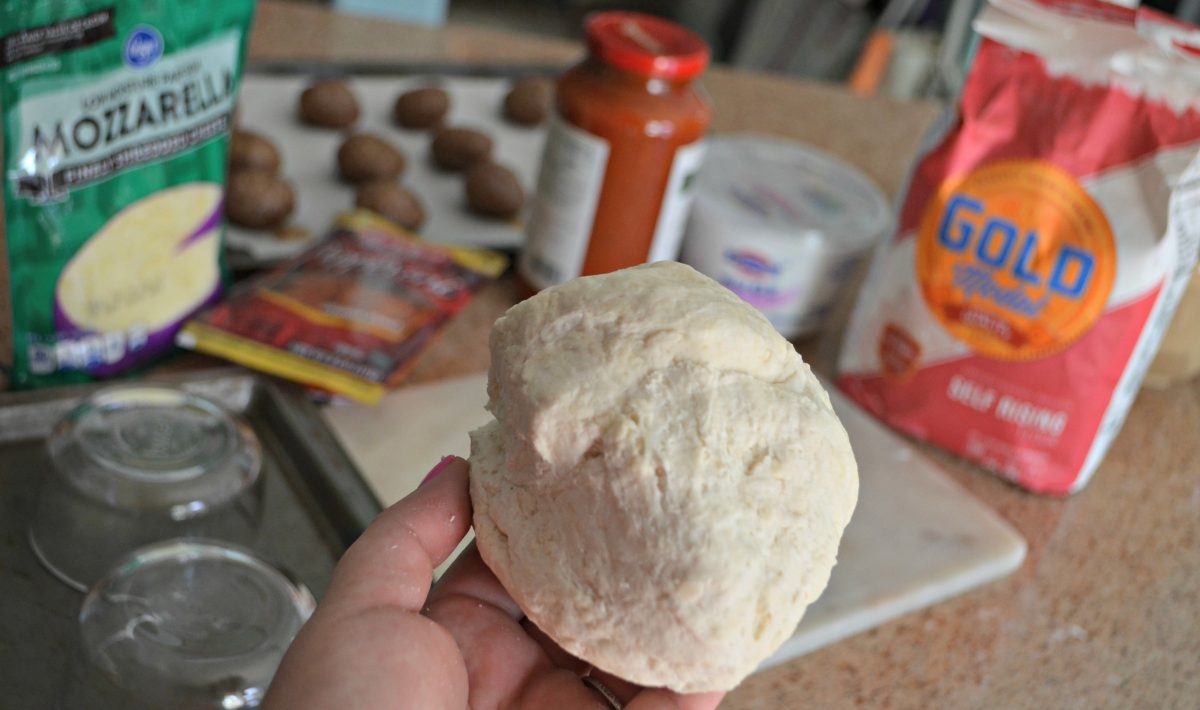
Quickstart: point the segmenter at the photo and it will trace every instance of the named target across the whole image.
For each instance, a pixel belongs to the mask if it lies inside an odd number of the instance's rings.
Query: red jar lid
[[[709,58],[709,48],[702,38],[678,24],[654,16],[633,12],[602,12],[590,16],[585,24],[588,48],[594,56],[619,69],[656,78],[671,79],[687,79],[697,76],[706,68]]]

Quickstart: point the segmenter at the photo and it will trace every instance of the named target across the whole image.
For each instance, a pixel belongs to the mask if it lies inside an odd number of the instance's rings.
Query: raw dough
[[[492,328],[488,407],[497,419],[472,433],[471,489],[478,546],[485,561],[531,620],[568,651],[602,669],[639,684],[690,692],[733,688],[792,633],[804,610],[826,585],[857,496],[857,471],[847,436],[809,367],[763,316],[726,289],[687,266],[666,262],[571,281],[511,308]]]

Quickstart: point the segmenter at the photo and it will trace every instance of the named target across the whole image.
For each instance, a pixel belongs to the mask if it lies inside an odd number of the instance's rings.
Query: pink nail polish
[[[454,456],[445,456],[435,465],[423,479],[420,484],[422,486],[437,477],[455,458]]]

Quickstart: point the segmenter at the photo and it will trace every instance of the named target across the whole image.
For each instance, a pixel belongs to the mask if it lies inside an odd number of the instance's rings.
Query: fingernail
[[[435,465],[423,479],[420,485],[424,485],[438,476],[455,458],[454,456],[445,456]]]

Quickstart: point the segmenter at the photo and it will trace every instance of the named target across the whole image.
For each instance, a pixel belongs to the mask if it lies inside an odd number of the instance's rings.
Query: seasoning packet
[[[189,315],[220,297],[224,278],[222,209],[228,137],[254,5],[253,0],[202,3],[165,0],[0,0],[0,106],[3,110],[5,235],[11,297],[12,360],[3,364],[14,387],[77,382],[118,373],[145,363],[172,347],[176,330]]]
[[[229,359],[240,364],[371,404],[402,380],[415,363],[418,355],[436,339],[451,317],[465,307],[479,288],[503,272],[509,262],[505,256],[491,251],[430,244],[366,210],[359,210],[338,217],[330,236],[283,265],[236,288],[227,300],[186,324],[178,339],[181,346]]]
[[[982,40],[955,113],[934,131],[911,176],[893,237],[880,247],[850,323],[839,362],[839,385],[857,402],[894,427],[977,462],[1028,489],[1057,495],[1076,491],[1089,480],[1120,427],[1196,263],[1200,225],[1200,31],[1149,9],[1132,10],[1096,0],[994,0],[975,22]]]

